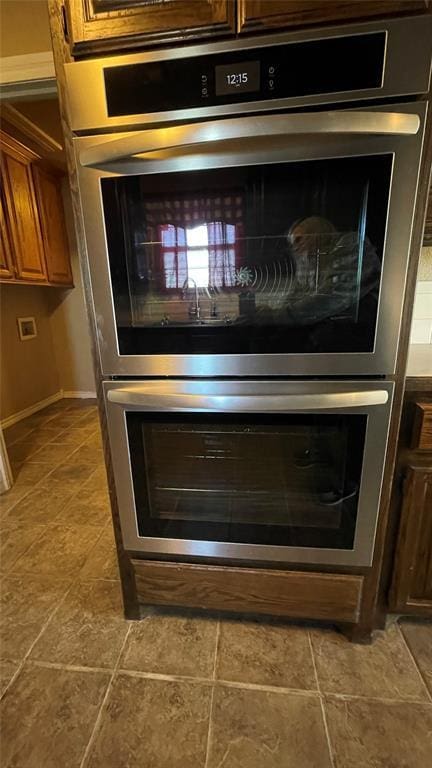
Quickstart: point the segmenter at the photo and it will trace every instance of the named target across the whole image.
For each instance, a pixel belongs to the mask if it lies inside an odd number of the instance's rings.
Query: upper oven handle
[[[141,388],[127,387],[108,390],[107,397],[109,402],[126,407],[135,407],[151,411],[191,411],[224,412],[282,412],[345,409],[386,404],[388,400],[388,394],[387,390],[351,391],[332,393],[318,393],[267,395],[217,395],[176,393],[166,394],[162,392],[157,394],[149,393],[144,384]]]
[[[142,131],[84,149],[80,155],[80,161],[83,166],[90,167],[104,166],[108,163],[161,150],[184,148],[220,142],[258,137],[310,134],[355,134],[378,135],[416,135],[420,126],[420,120],[417,114],[369,111],[327,111],[327,112],[258,116],[220,120]]]

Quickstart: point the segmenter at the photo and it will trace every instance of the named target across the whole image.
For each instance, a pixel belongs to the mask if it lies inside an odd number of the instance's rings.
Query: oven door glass
[[[367,419],[366,414],[296,414],[286,415],[216,414],[152,414],[140,412],[126,412],[126,421],[139,537],[146,537],[285,546],[352,550],[356,527]]]
[[[373,352],[374,347],[393,154],[388,154],[295,162],[281,162],[195,171],[107,177],[100,179],[119,349],[120,355]]]

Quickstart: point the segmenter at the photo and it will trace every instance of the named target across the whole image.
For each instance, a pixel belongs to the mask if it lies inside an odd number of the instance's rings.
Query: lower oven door
[[[212,381],[152,381],[104,382],[109,432],[124,544],[127,550],[183,558],[201,557],[232,560],[368,566],[372,560],[394,383],[349,381],[340,382]]]

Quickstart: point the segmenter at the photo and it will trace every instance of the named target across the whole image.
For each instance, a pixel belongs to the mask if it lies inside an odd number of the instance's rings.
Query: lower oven
[[[125,549],[153,556],[183,560],[202,558],[218,561],[327,564],[337,566],[369,566],[372,560],[394,384],[386,381],[290,381],[128,380],[104,382],[109,434]]]

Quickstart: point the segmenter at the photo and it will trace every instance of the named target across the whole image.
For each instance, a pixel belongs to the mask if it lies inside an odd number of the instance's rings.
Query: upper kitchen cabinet
[[[6,221],[3,196],[3,184],[0,188],[0,280],[14,279],[14,269],[8,233],[6,227]]]
[[[236,6],[235,0],[132,0],[65,0],[65,16],[66,34],[70,43],[72,53],[76,56],[93,54],[160,43],[186,41],[190,39],[224,35],[235,32]]]
[[[1,139],[1,184],[5,205],[5,212],[13,257],[14,278],[28,282],[43,282],[47,280],[47,275],[38,213],[31,166],[32,162],[38,159],[36,155],[21,144],[2,132]]]
[[[46,263],[48,279],[50,283],[63,284],[72,285],[72,277],[68,244],[63,211],[61,188],[61,177],[55,173],[40,167],[36,166],[32,169],[35,184]]]
[[[0,282],[6,282],[69,286],[73,285],[61,190],[61,175],[41,161],[39,156],[7,133],[0,131],[0,222],[1,226],[0,249]]]
[[[238,0],[238,26],[241,33],[257,32],[269,29],[296,28],[319,24],[349,22],[377,17],[382,17],[426,11],[430,6],[429,0],[348,0],[333,1],[325,0]]]

